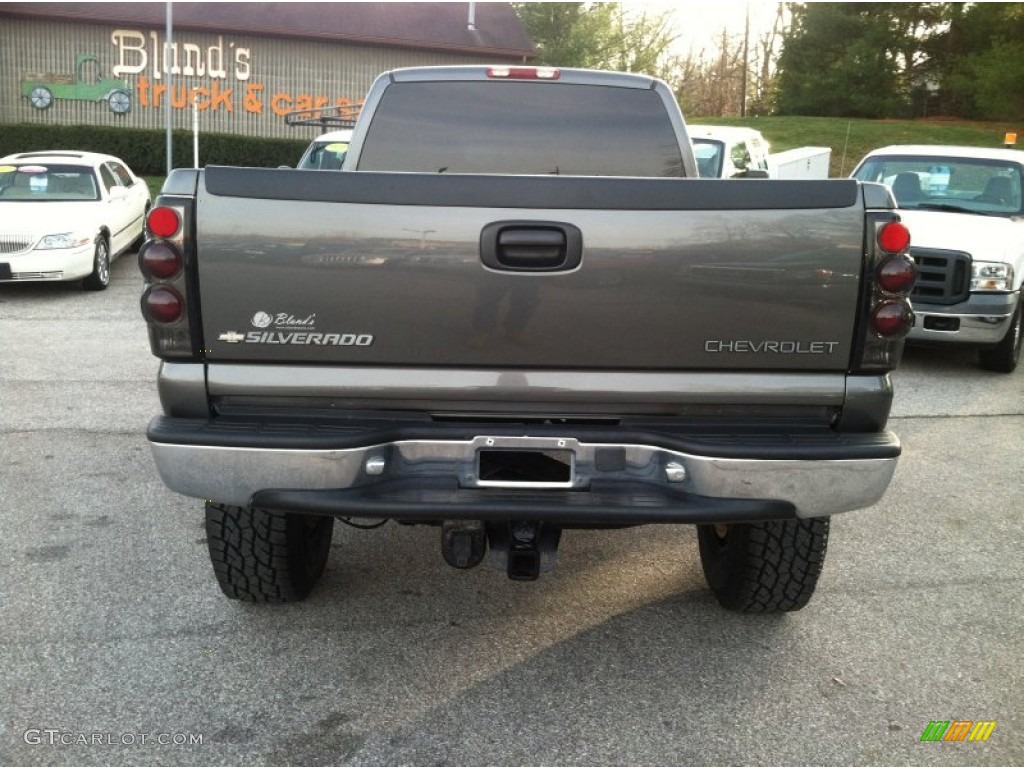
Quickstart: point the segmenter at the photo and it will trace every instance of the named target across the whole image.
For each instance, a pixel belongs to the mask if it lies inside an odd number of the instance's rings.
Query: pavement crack
[[[917,420],[982,419],[1024,418],[1024,413],[987,413],[985,414],[928,414],[890,415],[889,422],[909,420]]]
[[[11,436],[17,436],[21,435],[28,436],[34,435],[57,434],[95,436],[133,436],[145,434],[146,425],[142,425],[138,428],[122,430],[110,429],[62,428],[28,429],[18,428],[8,429],[0,428],[0,435]]]

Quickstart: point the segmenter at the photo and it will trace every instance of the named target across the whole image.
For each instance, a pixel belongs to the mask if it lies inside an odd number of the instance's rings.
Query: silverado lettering
[[[229,598],[259,603],[303,599],[328,565],[335,520],[393,520],[438,532],[443,560],[458,569],[488,561],[513,580],[531,580],[554,567],[563,532],[651,524],[695,524],[705,579],[723,607],[752,612],[799,610],[810,600],[823,565],[831,515],[874,505],[890,483],[902,447],[886,425],[892,398],[891,376],[914,318],[906,295],[915,271],[907,256],[909,236],[884,185],[853,180],[701,180],[677,101],[666,84],[646,76],[596,71],[467,66],[399,70],[382,74],[368,93],[340,171],[215,167],[173,171],[158,199],[139,261],[147,278],[142,299],[164,409],[147,430],[157,469],[170,489],[204,501],[208,550],[218,584]],[[375,333],[324,333],[321,329],[351,327],[354,318]],[[306,319],[253,309],[299,307]],[[259,330],[236,333],[240,317]],[[148,248],[160,269],[146,271]]]
[[[312,345],[361,346],[370,346],[373,342],[373,336],[368,334],[333,334],[286,332],[267,332],[251,331],[246,334],[245,343],[274,344]]]

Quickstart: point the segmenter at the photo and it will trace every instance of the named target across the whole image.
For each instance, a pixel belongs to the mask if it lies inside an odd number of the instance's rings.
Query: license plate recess
[[[476,460],[477,486],[482,487],[527,488],[572,488],[575,484],[576,454],[574,447],[575,441],[556,439],[528,438],[482,438],[477,441]]]

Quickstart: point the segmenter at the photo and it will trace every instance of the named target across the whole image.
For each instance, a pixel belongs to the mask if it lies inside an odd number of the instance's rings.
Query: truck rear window
[[[367,131],[358,170],[434,173],[540,174],[665,177],[685,175],[677,138],[664,105],[655,91],[603,86],[554,83],[490,82],[395,83],[386,90]]]

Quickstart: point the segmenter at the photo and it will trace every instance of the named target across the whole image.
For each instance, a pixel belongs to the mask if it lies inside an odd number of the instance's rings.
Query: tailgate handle
[[[572,270],[578,267],[582,258],[582,234],[578,228],[569,224],[549,222],[507,221],[493,223],[484,227],[481,233],[481,259],[486,266],[494,270],[517,272],[559,272]]]

